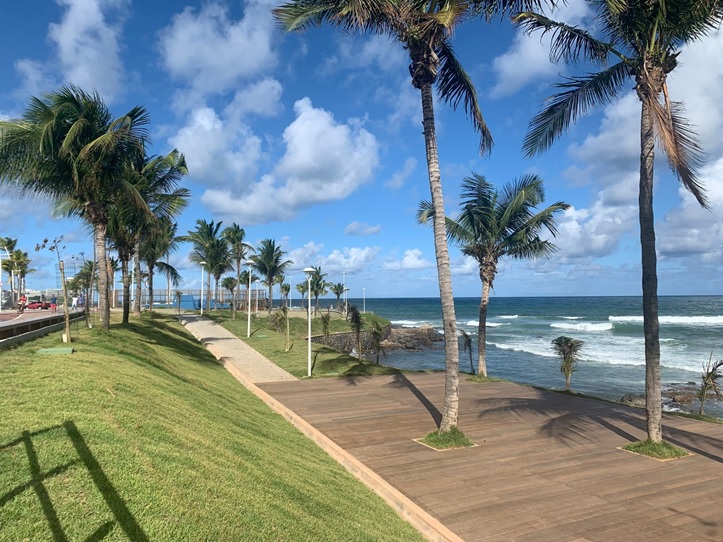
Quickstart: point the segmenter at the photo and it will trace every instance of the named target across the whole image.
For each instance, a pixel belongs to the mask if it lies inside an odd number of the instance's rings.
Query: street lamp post
[[[308,331],[308,375],[310,378],[312,373],[311,358],[311,306],[310,302],[311,286],[311,277],[314,272],[314,269],[310,267],[304,269],[304,273],[306,274],[307,278],[307,299],[309,300],[307,309]]]
[[[246,262],[248,266],[248,286],[246,303],[247,317],[247,338],[250,338],[251,318],[251,289],[252,265],[252,261],[250,260]]]
[[[363,314],[367,313],[366,312],[365,307],[365,288],[362,288],[363,292]]]
[[[201,317],[203,314],[204,306],[204,269],[207,262],[203,261],[199,262],[201,266],[201,282],[200,305],[200,311]]]
[[[344,290],[344,309],[343,313],[346,317],[348,310],[348,294],[349,288],[345,287]]]

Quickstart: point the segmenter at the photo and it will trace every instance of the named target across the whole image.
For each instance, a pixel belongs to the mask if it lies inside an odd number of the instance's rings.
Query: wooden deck
[[[509,383],[474,384],[462,381],[459,428],[479,446],[468,449],[438,452],[412,441],[434,429],[443,403],[443,374],[411,374],[349,379],[325,379],[263,384],[259,386],[337,443],[467,541],[591,541],[674,540],[678,542],[698,540],[723,541],[723,426],[668,416],[664,420],[665,439],[694,453],[686,458],[664,463],[623,451],[617,448],[645,436],[644,412],[624,406],[564,395]]]

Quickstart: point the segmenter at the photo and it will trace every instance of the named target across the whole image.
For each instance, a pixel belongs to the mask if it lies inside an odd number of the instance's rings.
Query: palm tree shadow
[[[35,492],[51,533],[54,542],[66,542],[70,541],[61,524],[58,514],[45,485],[46,481],[65,472],[71,467],[83,463],[93,482],[113,514],[116,521],[105,522],[86,538],[84,542],[100,542],[111,532],[116,522],[130,541],[149,542],[151,541],[140,526],[90,450],[86,442],[73,421],[66,421],[62,425],[54,426],[33,432],[23,431],[22,435],[13,441],[0,446],[0,451],[6,450],[12,447],[21,445],[25,448],[31,480],[14,488],[0,496],[0,508],[24,492],[31,489]],[[48,432],[64,428],[79,458],[43,472],[40,463],[33,438]]]
[[[398,388],[406,388],[416,397],[429,413],[432,417],[434,422],[437,427],[441,426],[442,418],[442,414],[437,408],[414,383],[410,381],[404,373],[393,374],[393,379],[388,385]]]

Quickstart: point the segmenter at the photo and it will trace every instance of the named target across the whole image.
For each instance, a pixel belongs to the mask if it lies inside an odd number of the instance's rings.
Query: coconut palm
[[[206,310],[210,310],[211,286],[211,280],[212,270],[218,262],[214,262],[214,259],[218,260],[219,256],[223,256],[223,251],[219,250],[225,241],[219,237],[222,222],[215,223],[213,220],[209,222],[203,219],[196,220],[196,230],[189,230],[186,236],[181,237],[182,241],[193,243],[193,249],[189,259],[195,263],[202,265],[204,269],[208,272],[208,277],[206,303]],[[226,261],[228,261],[228,249],[227,247]],[[205,265],[200,263],[205,261]],[[205,287],[202,283],[201,288]],[[227,270],[224,269],[221,274]]]
[[[306,295],[308,292],[308,283],[309,282],[305,281],[304,282],[298,283],[295,287],[300,294],[301,294],[302,300],[302,307],[303,305],[303,300]]]
[[[547,257],[557,249],[549,240],[540,239],[540,234],[545,231],[554,238],[557,234],[554,215],[568,208],[569,204],[559,201],[539,211],[535,208],[544,201],[543,180],[532,174],[525,175],[498,190],[482,176],[475,174],[462,180],[461,211],[457,219],[447,219],[448,236],[456,244],[460,246],[462,253],[475,259],[478,263],[482,289],[479,313],[478,334],[478,374],[487,377],[486,358],[486,325],[490,292],[497,274],[499,261],[504,257],[519,259]],[[430,202],[422,201],[418,215],[419,221],[427,221],[431,207]]]
[[[358,358],[361,364],[363,360],[362,355],[362,347],[361,332],[363,325],[363,319],[361,314],[354,304],[349,307],[347,316],[347,320],[351,328],[355,335],[357,345],[356,349]]]
[[[233,302],[234,306],[235,306],[238,281],[236,277],[226,276],[221,281],[221,287],[229,291],[232,297]],[[235,314],[235,307],[233,310]]]
[[[259,280],[259,277],[252,272],[250,280],[249,279],[249,270],[245,270],[241,272],[240,277],[241,282],[243,283],[246,289],[246,310],[249,311],[251,299],[250,284]]]
[[[156,269],[165,274],[174,286],[178,285],[181,277],[178,271],[167,262],[161,260],[176,250],[180,239],[177,235],[177,224],[172,222],[168,217],[162,216],[148,226],[142,234],[139,254],[139,258],[146,264],[148,276],[147,281],[151,318],[154,295],[154,278]]]
[[[232,319],[236,320],[236,307],[238,303],[238,295],[241,284],[240,276],[242,263],[247,259],[248,252],[254,250],[252,246],[244,242],[245,236],[245,231],[238,224],[234,223],[222,231],[222,236],[227,242],[229,246],[230,252],[235,264],[236,276],[236,289],[233,293]]]
[[[315,317],[318,312],[319,302],[319,297],[328,294],[326,289],[329,284],[325,279],[327,274],[321,272],[321,266],[315,267],[312,266],[313,271],[310,276],[311,292],[310,297],[314,296],[315,302],[315,307],[314,311]]]
[[[66,86],[42,99],[34,97],[20,120],[0,121],[0,180],[10,182],[22,192],[48,198],[67,214],[77,216],[93,226],[96,257],[100,268],[106,270],[106,237],[109,209],[119,201],[132,201],[142,208],[144,203],[128,179],[129,164],[139,155],[143,155],[149,117],[143,107],[136,107],[115,120],[98,94],[89,94],[74,86]],[[102,329],[108,330],[110,321],[109,287],[107,272],[99,273],[99,302]]]
[[[469,352],[470,368],[471,375],[475,375],[475,371],[473,363],[473,356],[472,339],[470,335],[464,330],[460,328],[460,333],[462,338],[463,344],[463,351]]]
[[[8,275],[10,287],[11,304],[14,305],[16,297],[15,295],[14,276],[14,267],[10,258],[10,256],[14,251],[17,245],[17,239],[13,239],[9,237],[0,237],[0,253],[3,257],[2,260],[2,264],[0,267],[0,284],[2,284],[2,272],[7,271]]]
[[[291,290],[291,286],[289,283],[283,282],[282,282],[280,286],[280,293],[284,302],[284,308],[288,307],[288,303],[289,295]]]
[[[329,290],[336,296],[337,300],[337,309],[341,310],[340,307],[341,307],[340,300],[345,290],[345,283],[329,283]]]
[[[445,217],[435,127],[433,88],[436,84],[438,98],[455,108],[461,104],[471,118],[474,129],[481,135],[480,151],[486,152],[491,149],[492,139],[480,110],[474,85],[454,53],[450,40],[451,34],[465,19],[479,12],[469,2],[462,0],[444,0],[440,2],[421,2],[410,0],[353,2],[348,0],[292,0],[275,9],[274,15],[286,31],[301,30],[326,23],[346,31],[384,34],[391,37],[402,46],[409,56],[409,70],[412,85],[420,91],[423,116],[423,128],[431,198],[436,217]],[[457,425],[459,394],[459,358],[455,315],[445,221],[441,219],[433,222],[435,251],[444,328],[446,373],[445,386],[445,404],[439,429],[443,433]]]
[[[283,274],[289,266],[294,263],[290,260],[283,259],[286,254],[272,239],[264,239],[257,250],[255,255],[251,257],[252,265],[264,279],[264,281],[268,288],[268,295],[269,305],[268,310],[270,313],[273,305],[273,287],[276,277]]]
[[[560,336],[551,341],[553,350],[560,358],[561,363],[560,368],[561,373],[565,376],[566,386],[566,391],[570,391],[570,382],[572,374],[577,370],[577,355],[585,342],[565,336]]]
[[[653,206],[654,144],[656,139],[660,142],[672,170],[702,206],[708,207],[698,175],[702,157],[694,132],[684,117],[683,104],[669,100],[667,77],[676,68],[682,47],[718,28],[723,18],[723,3],[715,0],[622,0],[590,1],[597,14],[595,30],[589,31],[554,21],[538,13],[521,12],[513,20],[529,33],[539,31],[552,35],[551,60],[572,62],[585,61],[603,66],[599,72],[571,78],[557,85],[562,91],[548,99],[542,110],[531,122],[524,144],[524,150],[528,157],[545,150],[580,116],[598,106],[610,103],[629,88],[629,78],[634,80],[636,94],[641,103],[639,209],[646,372],[646,413],[648,438],[655,443],[662,442],[660,355],[656,257]]]

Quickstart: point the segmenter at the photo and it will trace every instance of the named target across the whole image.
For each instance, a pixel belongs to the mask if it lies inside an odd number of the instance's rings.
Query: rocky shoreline
[[[410,351],[418,352],[430,347],[436,342],[440,342],[445,339],[432,325],[412,328],[391,328],[390,334],[388,338],[382,342],[382,347],[386,350],[393,350],[402,349]]]

